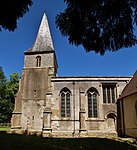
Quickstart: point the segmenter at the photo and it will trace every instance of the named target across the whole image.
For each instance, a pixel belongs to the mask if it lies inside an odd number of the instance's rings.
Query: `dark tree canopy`
[[[82,0],[65,0],[63,1],[67,4],[67,8],[64,11],[64,12],[57,15],[56,18],[56,24],[57,26],[60,30],[63,36],[67,36],[69,41],[69,43],[76,45],[76,46],[83,45],[87,52],[92,51],[96,51],[94,52],[99,53],[102,55],[107,51],[116,51],[124,47],[128,48],[136,44],[137,42],[136,35],[135,37],[134,30],[134,24],[137,25],[137,0]]]
[[[32,4],[32,0],[1,0],[0,3],[0,30],[2,30],[2,28],[7,29],[10,31],[14,31],[17,27],[17,21],[21,16],[22,18],[24,14],[29,10],[29,6],[33,5]]]
[[[5,93],[6,83],[6,78],[3,71],[3,69],[0,65],[0,99],[4,97]]]

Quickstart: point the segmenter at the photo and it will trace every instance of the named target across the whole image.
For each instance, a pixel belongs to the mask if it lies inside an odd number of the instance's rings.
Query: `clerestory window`
[[[41,67],[41,56],[37,56],[36,59],[36,67]]]
[[[88,90],[87,94],[88,100],[88,117],[91,118],[97,118],[98,117],[97,106],[97,101],[98,93],[96,89],[94,88],[90,88],[92,89]]]
[[[69,89],[65,88],[63,90],[62,89],[60,93],[61,101],[61,117],[70,117],[71,116],[70,105],[70,101],[71,93]]]
[[[103,91],[103,103],[115,103],[116,101],[116,84],[104,84],[102,85]]]

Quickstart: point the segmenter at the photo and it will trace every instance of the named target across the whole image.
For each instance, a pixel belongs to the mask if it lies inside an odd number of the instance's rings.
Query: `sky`
[[[58,69],[58,75],[61,76],[132,76],[137,69],[137,45],[131,48],[124,48],[116,52],[106,52],[104,56],[94,53],[96,52],[91,52],[87,53],[81,46],[78,47],[70,45],[67,39],[67,37],[63,37],[60,32],[58,28],[56,28],[55,21],[55,16],[64,10],[66,6],[62,0],[33,0],[33,4],[30,8],[30,11],[26,13],[23,17],[18,20],[18,28],[14,32],[10,32],[7,30],[3,30],[0,34],[0,66],[3,67],[3,71],[8,79],[10,77],[8,76],[14,72],[18,72],[21,75],[24,62],[24,53],[28,48],[32,47],[36,37],[43,14],[45,11],[48,18],[51,33],[53,41],[55,51],[57,58],[59,68]]]

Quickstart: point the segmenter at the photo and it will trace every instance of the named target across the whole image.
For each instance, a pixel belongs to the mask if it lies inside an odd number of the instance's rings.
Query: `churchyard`
[[[2,131],[0,134],[0,143],[1,141],[0,148],[2,150],[44,150],[87,150],[91,149],[96,150],[137,150],[137,148],[135,144],[135,142],[128,140],[124,141],[120,139],[116,139],[98,138],[44,138],[36,136],[21,135],[13,134],[7,134],[6,132]]]

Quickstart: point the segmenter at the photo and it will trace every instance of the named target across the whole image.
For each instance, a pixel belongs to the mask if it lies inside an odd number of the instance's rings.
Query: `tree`
[[[6,83],[10,85],[9,86],[11,90],[11,92],[14,97],[14,99],[17,92],[18,92],[19,84],[19,74],[16,72],[15,72],[10,75],[10,79],[9,82]]]
[[[83,45],[83,46],[87,52],[92,51],[96,51],[94,52],[99,53],[102,55],[107,51],[116,51],[124,47],[128,48],[136,44],[137,42],[136,35],[135,37],[134,30],[134,25],[137,25],[137,0],[86,0],[82,1],[78,0],[65,0],[63,1],[67,4],[67,8],[61,13],[56,16],[56,24],[57,26],[60,30],[63,36],[67,36],[69,41],[69,43],[76,45],[76,46]]]
[[[12,104],[8,99],[1,99],[0,102],[0,123],[10,123],[11,118],[14,106],[13,102]]]
[[[17,27],[17,21],[21,16],[22,18],[24,14],[29,10],[29,6],[33,5],[32,4],[32,0],[1,0],[0,5],[0,30],[1,32],[2,28],[7,29],[10,31],[14,31]]]
[[[15,96],[18,90],[19,86],[19,75],[18,73],[14,73],[10,75],[10,79],[8,80],[7,81],[3,71],[2,67],[0,67],[0,123],[6,123],[10,122],[11,117],[13,110],[14,106],[14,102]]]
[[[10,75],[10,79],[11,80],[7,81],[6,86],[6,96],[7,94],[6,98],[9,99],[10,99],[10,100],[14,105],[15,100],[15,96],[18,91],[19,85],[19,74],[15,72],[16,73],[14,73]]]
[[[6,82],[6,78],[3,71],[3,69],[0,65],[0,99],[2,99],[4,97],[5,93]]]
[[[9,109],[10,108],[6,106],[6,107],[5,106],[5,104],[9,104],[8,105],[10,104],[8,103],[7,102],[4,98],[5,98],[6,88],[6,78],[3,71],[3,69],[0,65],[0,122],[2,122],[2,124],[7,117],[7,115],[5,116],[4,114],[8,111],[4,111],[6,110],[4,109],[7,108]]]

